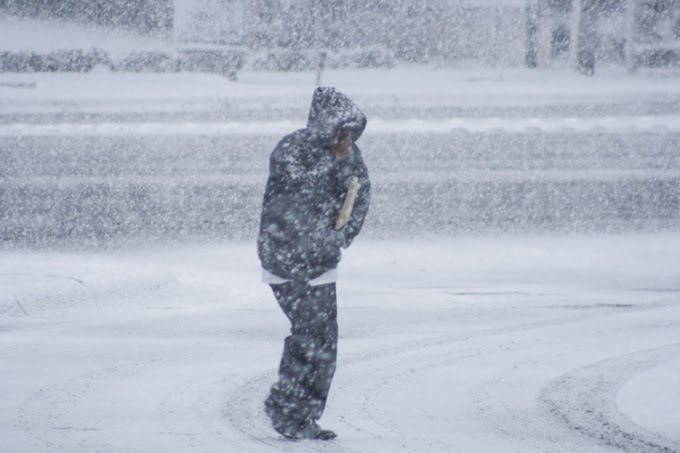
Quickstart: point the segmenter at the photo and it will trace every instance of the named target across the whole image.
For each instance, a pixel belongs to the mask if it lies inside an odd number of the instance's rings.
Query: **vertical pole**
[[[582,0],[573,0],[572,4],[571,19],[570,42],[570,48],[569,62],[571,67],[574,68],[578,66],[578,54],[580,46],[580,33],[582,17]]]
[[[534,0],[527,0],[525,4],[525,25],[526,39],[525,62],[528,68],[536,68],[538,65],[537,53],[538,55],[537,44],[538,21],[537,14],[537,8]]]
[[[318,64],[317,69],[316,84],[317,86],[321,86],[322,82],[322,74],[325,67],[325,66],[327,55],[325,51],[318,51],[317,55],[318,57]]]
[[[624,50],[625,54],[625,67],[629,73],[634,73],[636,69],[634,49],[635,33],[635,12],[636,0],[626,0],[625,11],[625,25],[624,32],[625,46]]]

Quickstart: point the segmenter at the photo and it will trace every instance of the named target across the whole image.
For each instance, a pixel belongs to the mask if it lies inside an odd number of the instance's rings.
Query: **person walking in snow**
[[[337,267],[341,257],[341,248],[348,248],[361,229],[370,204],[370,179],[360,151],[356,144],[366,125],[366,117],[348,97],[331,87],[319,87],[314,92],[306,128],[294,132],[286,136],[277,144],[270,157],[268,181],[265,188],[258,240],[258,254],[262,265],[264,282],[270,284],[278,303],[291,324],[291,335],[285,339],[278,380],[273,386],[265,402],[265,411],[277,432],[289,439],[316,439],[327,440],[336,437],[333,431],[321,429],[317,422],[323,413],[336,366],[338,332],[336,293]],[[345,225],[335,223],[350,189],[359,187],[354,204]]]

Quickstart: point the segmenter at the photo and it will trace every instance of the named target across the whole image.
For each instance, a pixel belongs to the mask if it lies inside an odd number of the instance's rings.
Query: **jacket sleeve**
[[[371,197],[371,183],[369,177],[367,168],[363,160],[360,149],[355,144],[353,157],[354,163],[354,176],[357,176],[361,185],[349,222],[343,229],[345,236],[345,248],[349,246],[353,240],[359,233],[362,227],[369,208]]]

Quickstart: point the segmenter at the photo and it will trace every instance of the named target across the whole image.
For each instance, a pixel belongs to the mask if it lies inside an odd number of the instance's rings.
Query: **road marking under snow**
[[[366,134],[444,134],[456,131],[522,133],[534,131],[546,133],[585,132],[604,132],[631,133],[665,131],[680,132],[680,115],[670,115],[658,116],[648,115],[643,116],[566,117],[528,118],[504,118],[498,117],[480,118],[418,119],[392,120],[379,118],[370,120],[366,130]],[[114,135],[243,135],[282,135],[305,126],[303,122],[285,121],[177,122],[120,122],[82,123],[78,122],[41,124],[18,123],[0,125],[0,136],[67,136]]]

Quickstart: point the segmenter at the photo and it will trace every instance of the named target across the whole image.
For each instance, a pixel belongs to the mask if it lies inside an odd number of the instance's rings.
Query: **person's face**
[[[331,151],[333,155],[340,159],[347,159],[351,154],[353,143],[351,131],[346,129],[343,129],[338,133],[332,146]]]

